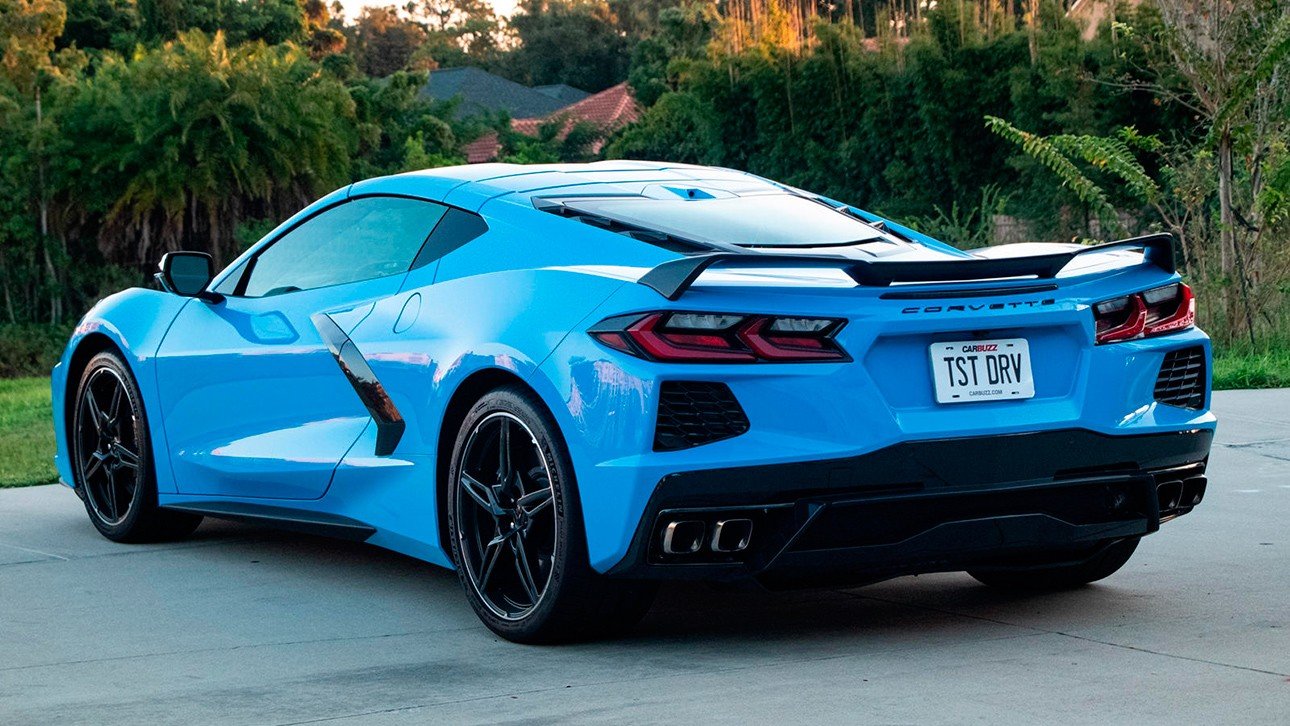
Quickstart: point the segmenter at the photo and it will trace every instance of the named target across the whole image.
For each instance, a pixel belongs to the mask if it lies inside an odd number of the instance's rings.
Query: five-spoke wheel
[[[500,618],[515,620],[529,613],[540,603],[550,581],[559,540],[556,535],[558,522],[550,471],[532,431],[516,415],[499,410],[478,422],[468,438],[457,482],[456,515],[462,564],[470,583],[488,608]]]
[[[483,396],[464,417],[453,451],[447,484],[449,535],[458,572],[471,605],[485,625],[506,639],[529,643],[577,640],[613,635],[636,623],[646,613],[655,592],[654,584],[606,578],[589,567],[584,529],[570,458],[552,416],[532,393],[517,386],[499,388]]]
[[[178,538],[191,533],[201,521],[201,516],[158,509],[155,481],[151,467],[149,432],[138,387],[126,364],[115,354],[107,352],[96,355],[84,368],[77,391],[69,434],[75,485],[96,528],[107,538],[123,542],[139,542]]]
[[[134,406],[121,375],[109,365],[93,370],[84,384],[76,414],[77,464],[87,503],[104,524],[118,525],[126,518],[135,502],[141,476],[142,461],[140,456],[138,423],[134,414]]]

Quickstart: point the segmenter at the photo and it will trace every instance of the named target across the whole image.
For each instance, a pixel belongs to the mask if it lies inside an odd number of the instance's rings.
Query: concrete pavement
[[[1132,562],[1105,582],[1062,595],[1006,596],[980,586],[963,573],[906,578],[855,590],[779,594],[669,586],[644,625],[627,640],[556,648],[521,647],[499,640],[477,623],[451,573],[379,549],[210,520],[187,543],[124,547],[98,537],[74,494],[60,486],[0,491],[0,723],[339,723],[656,722],[779,723],[808,721],[942,723],[1290,723],[1290,394],[1289,390],[1217,393],[1220,427],[1205,504],[1144,541]]]

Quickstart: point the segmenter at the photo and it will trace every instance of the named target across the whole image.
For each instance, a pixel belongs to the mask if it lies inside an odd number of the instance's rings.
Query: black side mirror
[[[219,302],[223,300],[222,296],[206,289],[214,276],[213,258],[207,253],[191,251],[179,251],[165,254],[161,260],[156,278],[163,288],[178,295],[189,297],[195,297],[212,302]]]

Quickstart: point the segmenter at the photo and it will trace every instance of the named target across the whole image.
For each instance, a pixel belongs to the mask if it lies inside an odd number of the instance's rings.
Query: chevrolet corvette
[[[639,622],[662,579],[748,581],[772,588],[861,585],[908,574],[959,571],[1001,588],[1064,589],[1106,578],[1127,562],[1142,538],[1201,503],[1215,418],[1209,411],[1210,340],[1195,325],[1195,300],[1176,270],[1173,239],[1155,235],[1096,245],[1021,243],[965,251],[851,205],[742,172],[701,166],[624,161],[540,166],[489,164],[436,169],[362,181],[333,192],[291,217],[219,272],[208,254],[175,250],[161,260],[155,289],[128,289],[100,301],[78,325],[52,375],[58,475],[79,495],[94,526],[111,541],[142,542],[185,537],[206,517],[235,519],[362,541],[456,570],[472,609],[492,632],[520,643],[609,637]]]

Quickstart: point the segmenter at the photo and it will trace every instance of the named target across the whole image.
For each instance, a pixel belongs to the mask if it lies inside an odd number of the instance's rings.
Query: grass
[[[57,479],[52,460],[54,451],[49,378],[19,378],[15,379],[0,379],[0,488],[51,483]],[[1290,346],[1276,346],[1263,351],[1216,350],[1213,375],[1215,389],[1290,387]]]
[[[1232,350],[1216,350],[1214,359],[1213,384],[1216,390],[1251,388],[1267,388],[1290,387],[1290,345],[1272,347],[1262,351]]]
[[[52,459],[55,447],[52,424],[50,384],[48,378],[19,378],[15,379],[0,379],[0,488],[50,483],[57,479]]]

